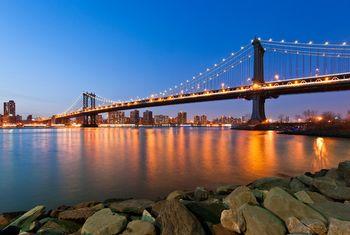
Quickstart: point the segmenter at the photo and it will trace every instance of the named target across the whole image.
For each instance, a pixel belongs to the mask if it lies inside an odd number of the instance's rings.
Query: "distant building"
[[[130,123],[132,124],[134,124],[138,125],[140,121],[139,110],[134,110],[130,112]]]
[[[121,111],[116,111],[112,112],[109,112],[108,115],[108,123],[111,124],[125,124],[125,112]]]
[[[200,120],[200,124],[203,125],[207,125],[208,124],[208,120],[206,115],[201,115]]]
[[[177,121],[179,125],[184,124],[188,123],[187,122],[187,112],[179,112],[177,117]]]
[[[103,122],[103,116],[101,115],[96,115],[96,123],[98,124],[102,124]]]
[[[32,115],[28,115],[26,120],[29,122],[32,122],[33,120],[33,116]]]
[[[152,125],[154,124],[153,115],[152,111],[146,110],[147,111],[143,112],[143,122],[141,122],[145,125]]]
[[[22,116],[20,115],[16,115],[15,119],[17,123],[18,122],[22,122]]]
[[[170,124],[170,120],[169,116],[165,115],[155,115],[154,118],[154,123],[155,125],[159,125]]]
[[[200,125],[200,116],[199,115],[195,115],[193,119],[193,124],[196,125]]]

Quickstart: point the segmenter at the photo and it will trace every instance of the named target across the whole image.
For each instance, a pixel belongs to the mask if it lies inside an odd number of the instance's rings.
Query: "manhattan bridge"
[[[266,121],[265,108],[265,99],[275,99],[283,95],[350,90],[350,46],[346,43],[332,44],[328,42],[323,43],[305,42],[294,42],[267,40],[256,38],[248,44],[200,72],[191,78],[180,80],[178,84],[174,84],[166,89],[151,94],[147,97],[115,101],[96,94],[92,92],[83,92],[70,107],[62,113],[54,115],[48,121],[55,123],[64,123],[67,119],[82,117],[84,121],[83,126],[96,126],[96,116],[100,113],[141,108],[199,102],[233,99],[244,99],[252,102],[251,123],[260,123]]]

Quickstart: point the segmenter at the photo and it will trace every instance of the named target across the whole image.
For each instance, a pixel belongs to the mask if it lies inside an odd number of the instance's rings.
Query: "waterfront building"
[[[32,122],[33,120],[33,116],[32,115],[28,115],[26,120],[29,122]]]
[[[111,124],[125,124],[125,112],[123,111],[115,111],[113,112],[109,112],[108,115],[108,123]]]
[[[154,118],[154,124],[159,125],[170,124],[170,120],[169,116],[165,115],[155,115]]]
[[[208,124],[208,120],[206,115],[201,115],[200,120],[200,124],[203,125],[207,125]]]
[[[152,111],[146,110],[147,111],[143,112],[143,115],[142,124],[147,125],[152,125],[154,124],[153,115]]]
[[[134,124],[138,125],[140,121],[139,110],[134,110],[130,112],[130,123],[132,124]]]
[[[179,125],[184,124],[188,123],[187,122],[187,112],[182,112],[184,111],[180,112],[179,111],[177,118],[177,122]]]

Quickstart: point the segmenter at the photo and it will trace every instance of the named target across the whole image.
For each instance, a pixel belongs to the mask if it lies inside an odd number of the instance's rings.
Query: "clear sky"
[[[328,41],[336,43],[345,41],[350,42],[350,24],[349,17],[350,1],[345,0],[329,1],[304,0],[282,1],[250,1],[216,0],[138,1],[38,0],[1,0],[0,5],[0,102],[10,99],[15,99],[20,114],[50,115],[64,111],[82,91],[92,91],[102,96],[116,100],[148,95],[183,81],[216,62],[222,57],[248,43],[256,34],[262,38],[323,42]],[[267,116],[276,117],[282,113],[293,116],[308,108],[324,111],[329,110],[344,113],[350,109],[350,91],[307,95],[287,96],[267,101]],[[191,114],[207,114],[211,117],[222,114],[238,116],[250,113],[251,103],[243,100],[224,101],[173,106],[152,109],[156,113],[164,113],[173,115],[180,110],[187,111]]]

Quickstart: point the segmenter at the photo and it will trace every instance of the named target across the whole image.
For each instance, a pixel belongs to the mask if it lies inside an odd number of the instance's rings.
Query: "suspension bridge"
[[[83,117],[83,126],[96,126],[96,115],[100,113],[151,107],[230,99],[243,99],[252,101],[251,123],[260,123],[266,121],[265,108],[265,100],[285,95],[321,92],[341,91],[350,89],[350,47],[347,43],[333,44],[328,42],[316,44],[311,41],[304,43],[296,41],[292,42],[268,40],[256,38],[249,43],[212,66],[192,77],[164,90],[153,93],[143,98],[138,97],[125,100],[114,101],[103,97],[91,92],[85,92],[77,98],[69,108],[61,114],[53,115],[50,122],[59,123],[71,118]]]

